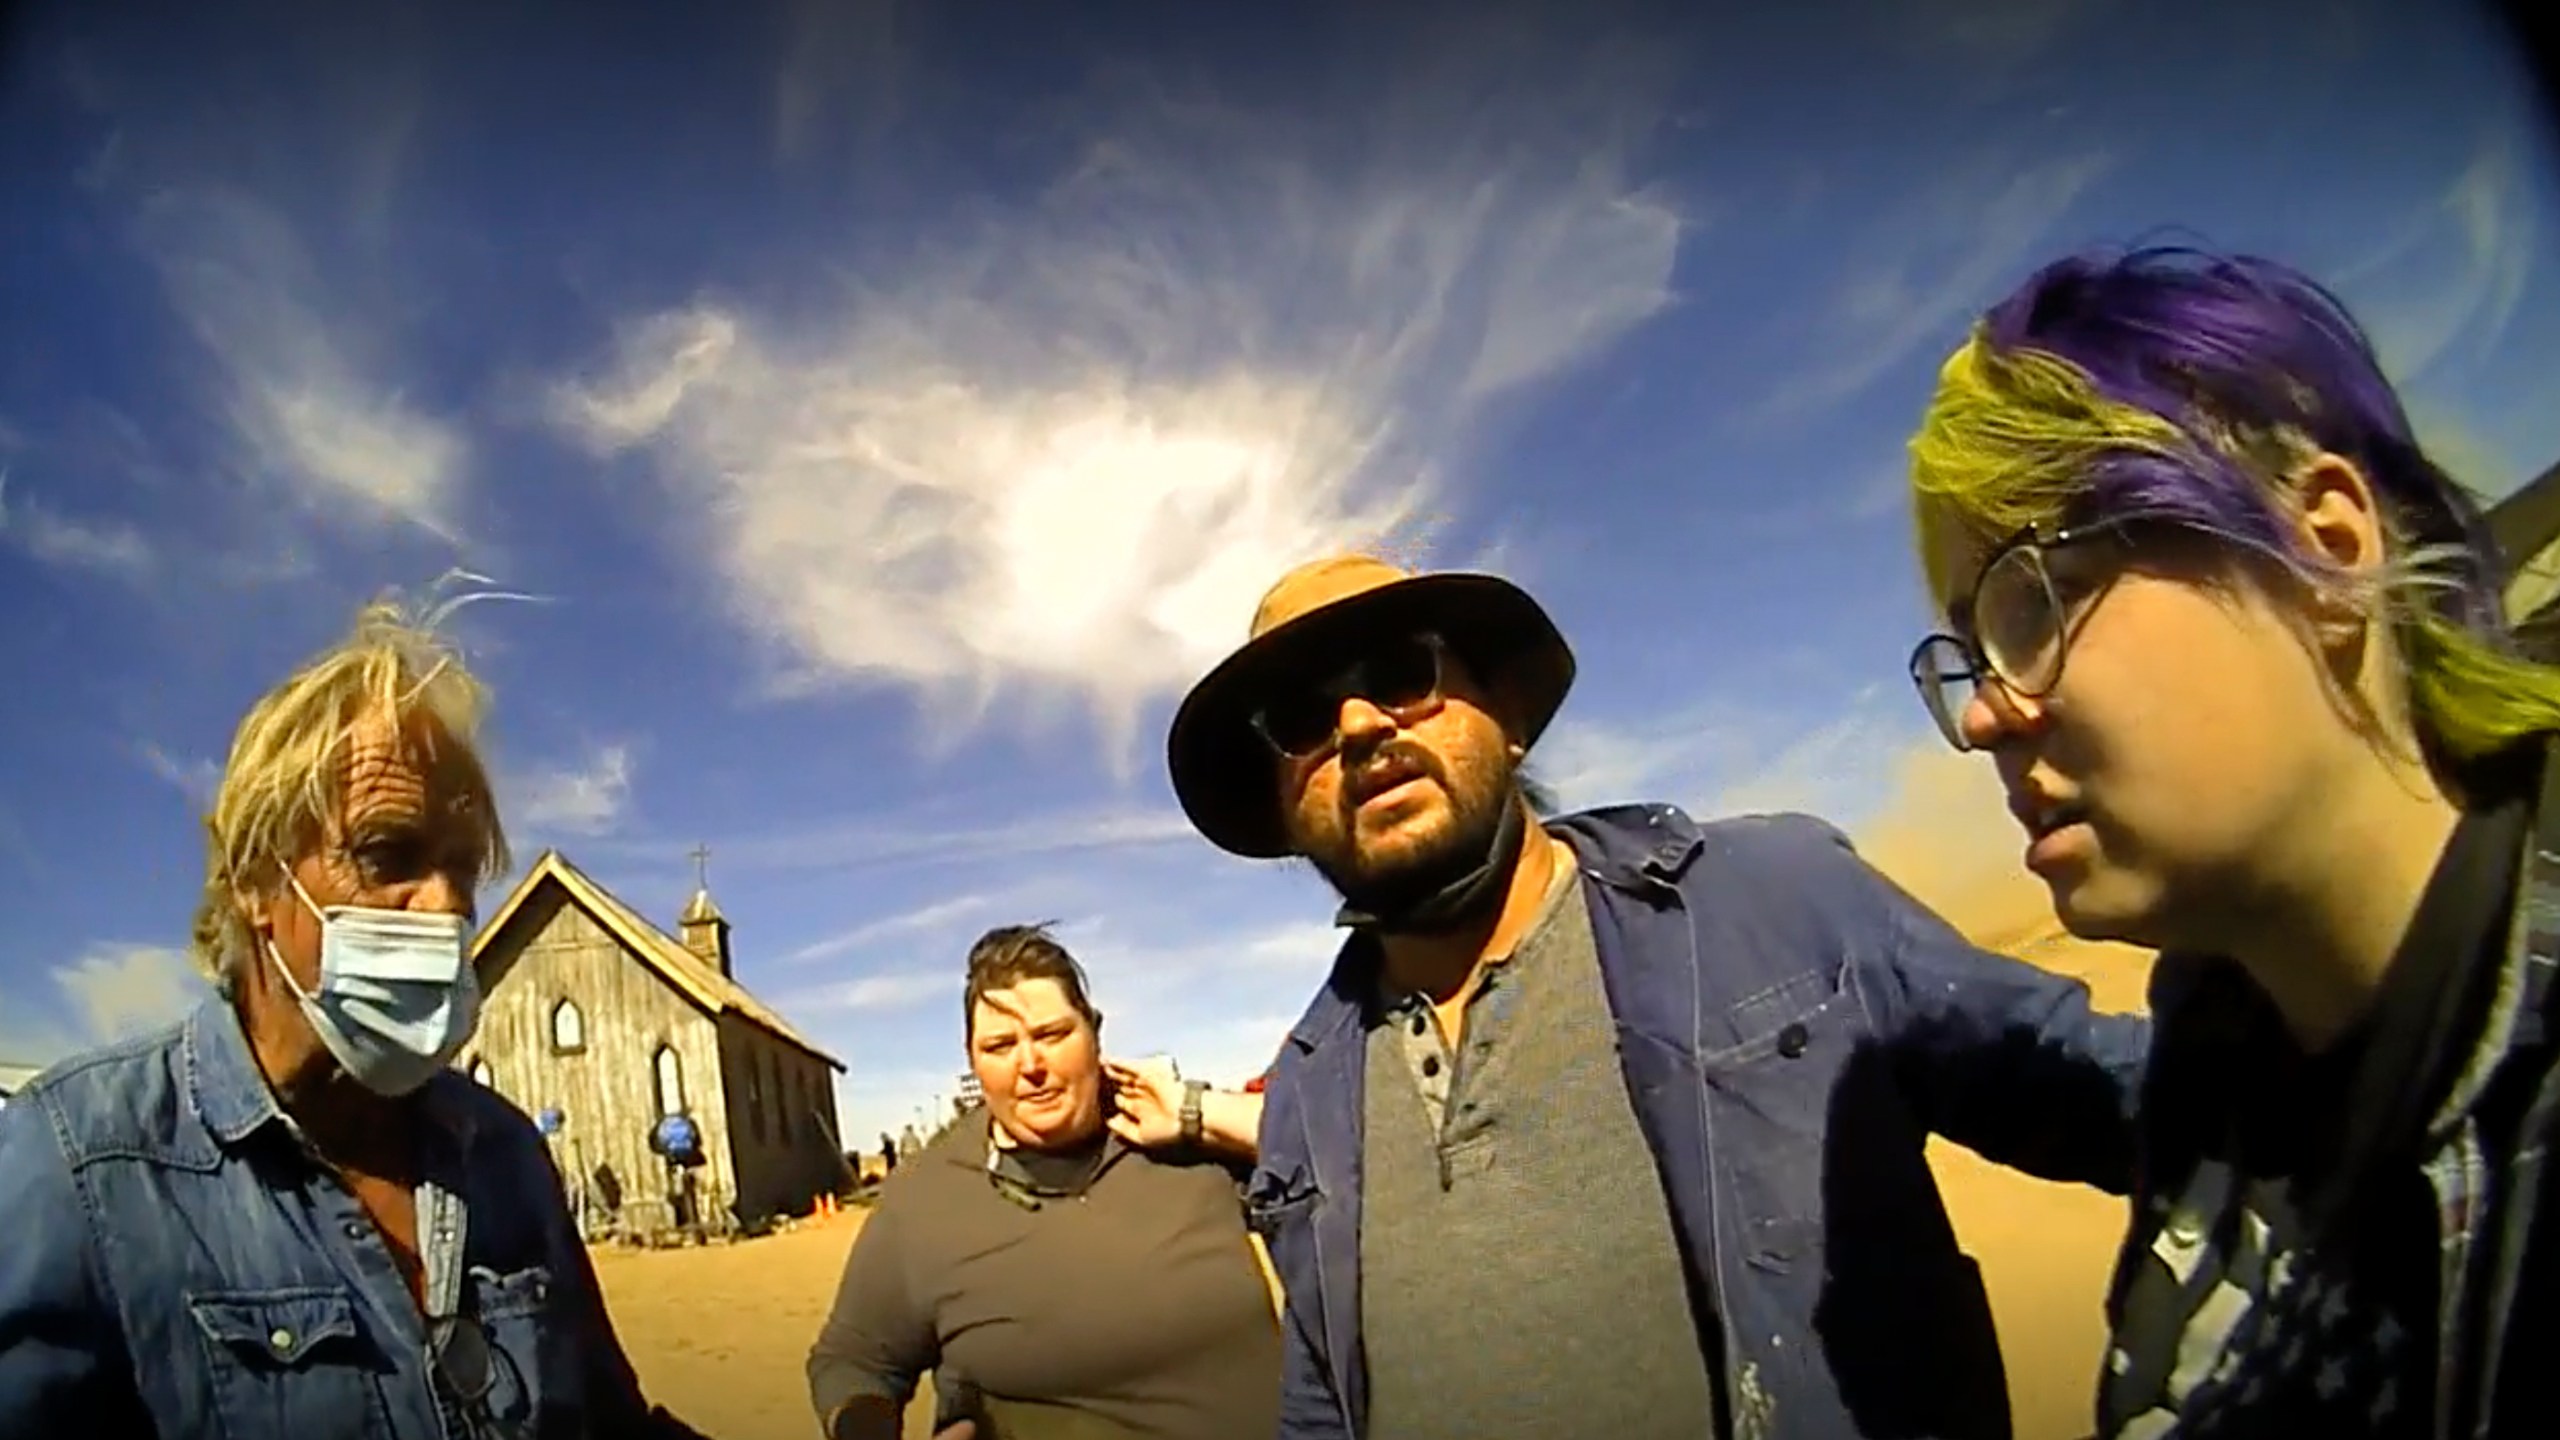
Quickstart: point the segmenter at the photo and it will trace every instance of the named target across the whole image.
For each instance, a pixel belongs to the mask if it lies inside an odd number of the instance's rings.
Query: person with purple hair
[[[2074,935],[2158,949],[2150,993],[2157,1034],[2142,1089],[2140,1181],[2107,1304],[2113,1335],[2096,1407],[2103,1436],[2515,1436],[2560,1434],[2560,1371],[2539,1352],[2560,1329],[2549,1150],[2560,1110],[2553,977],[2560,952],[2560,671],[2520,656],[2505,625],[2502,561],[2473,499],[2427,455],[2361,329],[2333,295],[2267,260],[2152,248],[2056,262],[1990,310],[1946,363],[1911,448],[1914,515],[1924,574],[1946,627],[1913,652],[1911,676],[1948,741],[1992,758],[2028,840],[2024,858]]]

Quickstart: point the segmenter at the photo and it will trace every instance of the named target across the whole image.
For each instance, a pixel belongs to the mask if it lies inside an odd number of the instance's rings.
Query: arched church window
[[[685,1100],[681,1058],[671,1045],[661,1045],[655,1056],[655,1071],[658,1105],[661,1117],[684,1113]]]
[[[551,1040],[553,1052],[560,1054],[572,1054],[582,1052],[584,1048],[583,1014],[573,1000],[563,999],[555,1007],[551,1016]]]

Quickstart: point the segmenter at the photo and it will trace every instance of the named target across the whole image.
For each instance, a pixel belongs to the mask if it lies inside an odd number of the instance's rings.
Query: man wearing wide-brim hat
[[[2035,1175],[2125,1191],[2131,1178],[2130,1111],[2148,1028],[2139,1019],[2096,1015],[2078,982],[1978,950],[1855,856],[1838,830],[1801,814],[1697,822],[1668,805],[1622,806],[1540,821],[1522,796],[1519,765],[1561,708],[1576,670],[1569,646],[1535,599],[1488,574],[1409,574],[1374,558],[1343,557],[1301,566],[1264,596],[1245,645],[1198,683],[1174,719],[1168,757],[1179,800],[1203,836],[1241,857],[1303,857],[1336,888],[1349,939],[1270,1075],[1249,1199],[1287,1294],[1284,1437],[1559,1436],[2007,1436],[2004,1377],[1980,1275],[1958,1249],[1922,1149],[1932,1131]]]

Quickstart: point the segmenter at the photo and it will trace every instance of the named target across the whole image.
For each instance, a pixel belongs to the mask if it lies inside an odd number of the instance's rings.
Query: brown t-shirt
[[[832,1312],[809,1358],[813,1402],[823,1419],[855,1395],[877,1395],[903,1406],[928,1370],[945,1386],[962,1379],[981,1394],[1000,1440],[1092,1435],[1214,1440],[1276,1432],[1281,1342],[1267,1287],[1250,1245],[1234,1175],[1212,1160],[1150,1154],[1108,1141],[1097,1173],[1079,1196],[1048,1196],[1030,1206],[1001,1192],[987,1170],[987,1128],[982,1121],[955,1127],[891,1177],[852,1249]]]

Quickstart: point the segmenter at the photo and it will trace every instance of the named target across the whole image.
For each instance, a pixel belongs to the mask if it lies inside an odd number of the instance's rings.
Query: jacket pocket
[[[575,1398],[578,1392],[573,1378],[579,1371],[578,1339],[561,1324],[554,1309],[552,1275],[547,1267],[538,1266],[503,1274],[483,1266],[469,1271],[467,1313],[477,1320],[486,1342],[485,1378],[462,1373],[448,1378],[460,1383],[465,1395],[478,1394],[474,1412],[518,1427],[540,1418],[551,1419],[545,1412]]]
[[[1284,1231],[1294,1230],[1308,1222],[1321,1195],[1310,1181],[1299,1178],[1286,1185],[1274,1181],[1268,1188],[1258,1182],[1244,1197],[1248,1227],[1268,1244],[1281,1236]]]
[[[1708,1088],[1713,1146],[1731,1182],[1743,1262],[1767,1273],[1819,1272],[1823,1259],[1827,1202],[1827,1148],[1841,1138],[1834,1132],[1855,1118],[1844,1114],[1844,1084],[1866,1028],[1858,998],[1837,973],[1817,970],[1738,1002],[1726,1017],[1739,1042],[1703,1059],[1701,1068]]]
[[[274,1436],[375,1433],[387,1423],[373,1376],[377,1369],[404,1370],[403,1366],[383,1367],[379,1351],[360,1328],[353,1296],[342,1287],[290,1287],[257,1291],[189,1293],[184,1300],[202,1339],[213,1417],[222,1435],[234,1440],[270,1440]]]

